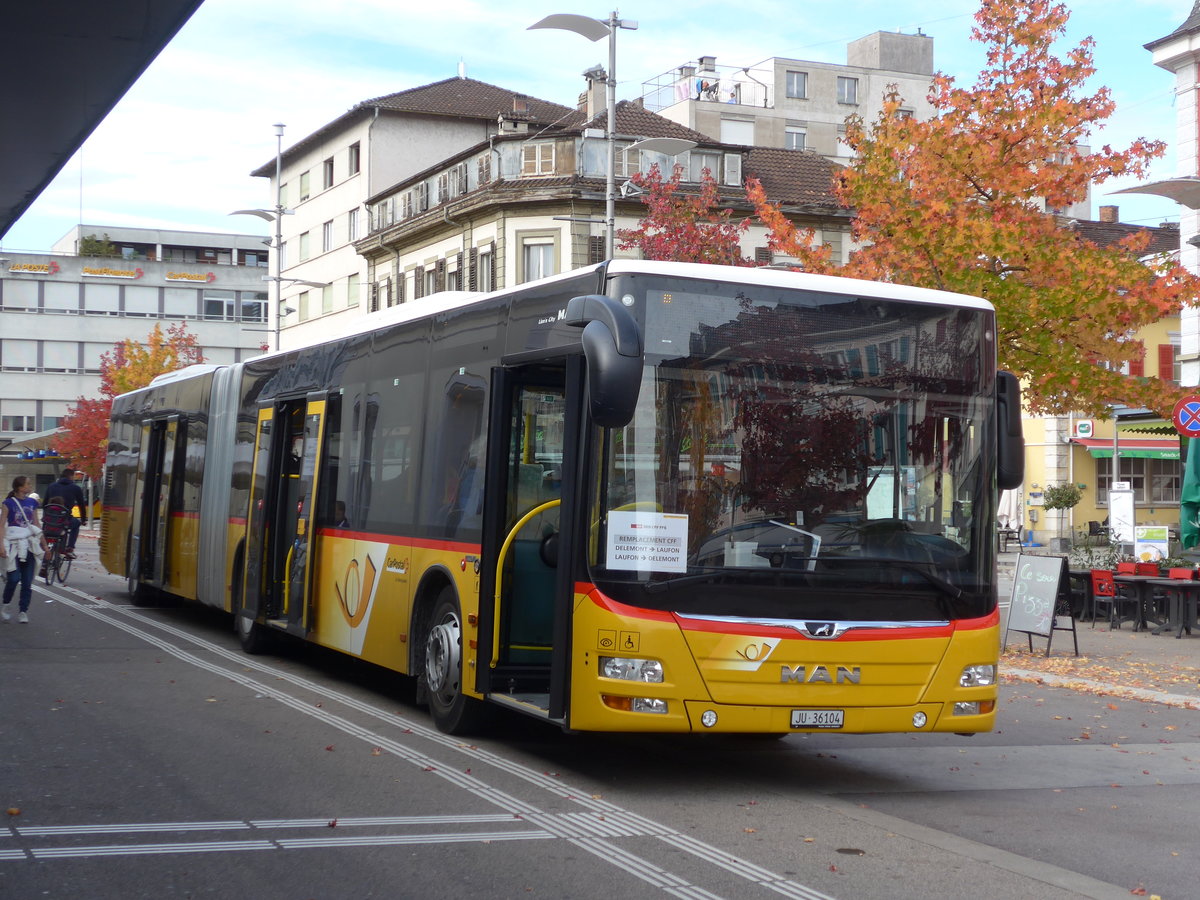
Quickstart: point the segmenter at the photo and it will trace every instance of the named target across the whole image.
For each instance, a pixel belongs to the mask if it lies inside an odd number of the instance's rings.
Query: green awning
[[[1130,438],[1126,437],[1118,441],[1119,454],[1124,458],[1143,458],[1177,460],[1181,460],[1180,443],[1179,438],[1169,439]],[[1111,439],[1101,438],[1073,438],[1072,442],[1084,446],[1093,458],[1111,458],[1113,454],[1113,444]]]

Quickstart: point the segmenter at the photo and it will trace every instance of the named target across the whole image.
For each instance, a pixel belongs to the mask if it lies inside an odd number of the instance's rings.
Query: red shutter
[[[1139,341],[1134,345],[1135,355],[1130,358],[1129,363],[1129,375],[1137,377],[1142,377],[1145,373],[1145,345]]]
[[[1158,344],[1158,377],[1165,381],[1172,381],[1174,372],[1174,361],[1175,349],[1173,345],[1169,344]]]

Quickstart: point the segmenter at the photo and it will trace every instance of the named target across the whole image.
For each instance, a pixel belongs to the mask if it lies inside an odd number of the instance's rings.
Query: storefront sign
[[[11,263],[8,269],[9,273],[48,274],[55,274],[61,269],[56,261],[51,261],[46,263]]]
[[[94,267],[84,266],[81,273],[85,277],[118,278],[127,279],[139,279],[143,277],[144,273],[141,268],[129,269],[116,269],[108,267]]]
[[[167,281],[176,281],[206,283],[211,283],[216,281],[215,273],[211,272],[203,273],[192,273],[169,271],[165,277]]]

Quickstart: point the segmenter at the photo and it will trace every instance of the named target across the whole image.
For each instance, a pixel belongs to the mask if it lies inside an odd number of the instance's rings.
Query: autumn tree
[[[158,323],[144,342],[127,339],[116,344],[113,350],[101,355],[99,398],[79,397],[62,422],[64,433],[56,442],[56,450],[75,467],[94,480],[100,477],[106,455],[109,420],[113,399],[118,395],[146,386],[158,375],[204,361],[196,335],[188,331],[186,322],[169,327],[165,334]]]
[[[749,227],[749,219],[735,220],[731,208],[719,209],[720,195],[717,183],[707,168],[703,170],[698,194],[681,191],[683,167],[676,164],[670,178],[664,179],[658,165],[653,165],[648,173],[637,173],[629,181],[645,191],[641,199],[648,210],[636,228],[618,230],[619,249],[639,249],[645,259],[747,266],[755,264],[741,254],[740,239]]]
[[[749,186],[750,197],[772,233],[771,247],[800,260],[808,270],[954,291],[986,297],[997,309],[1000,364],[1027,381],[1026,399],[1035,412],[1105,415],[1113,402],[1146,407],[1168,416],[1180,393],[1170,383],[1121,375],[1122,364],[1141,355],[1132,333],[1197,299],[1200,281],[1170,260],[1145,258],[1149,237],[1143,232],[1104,248],[1081,238],[1055,213],[1087,198],[1089,188],[1116,176],[1145,176],[1148,163],[1163,153],[1162,142],[1134,141],[1126,150],[1086,149],[1115,106],[1107,87],[1086,93],[1083,85],[1094,72],[1090,37],[1060,58],[1051,47],[1063,34],[1069,13],[1064,5],[1043,0],[983,0],[971,37],[986,47],[986,65],[971,89],[958,88],[950,76],[936,75],[929,96],[935,114],[922,122],[903,113],[903,100],[892,88],[876,121],[869,126],[857,117],[847,121],[846,140],[856,157],[834,185],[840,201],[855,212],[851,235],[860,248],[845,267],[835,268],[824,248],[815,247],[812,232],[796,229],[755,183]]]

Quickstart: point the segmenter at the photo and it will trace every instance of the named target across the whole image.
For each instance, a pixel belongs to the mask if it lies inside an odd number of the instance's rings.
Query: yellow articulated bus
[[[108,571],[126,576],[134,601],[163,592],[226,610],[248,652],[260,651],[281,634],[314,642],[415,677],[437,726],[451,734],[477,729],[500,706],[583,732],[980,732],[993,728],[1000,640],[993,524],[998,490],[1020,483],[1023,452],[1016,380],[997,369],[995,312],[984,300],[940,292],[772,270],[617,260],[496,293],[431,297],[367,315],[345,336],[224,366],[192,366],[114,401],[107,465],[101,559]]]

